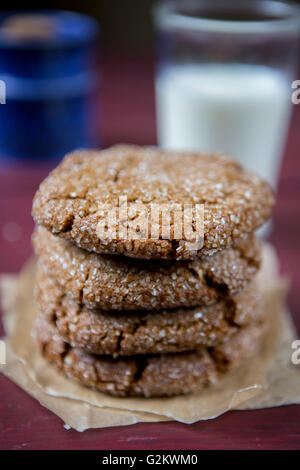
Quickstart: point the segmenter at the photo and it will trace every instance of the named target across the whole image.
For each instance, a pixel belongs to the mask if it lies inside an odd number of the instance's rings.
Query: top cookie
[[[118,145],[106,150],[80,150],[67,155],[61,163],[42,183],[34,198],[33,215],[36,222],[80,247],[98,253],[117,254],[146,259],[194,259],[214,252],[237,243],[264,223],[271,214],[274,201],[273,193],[269,185],[257,176],[244,170],[235,160],[223,156],[164,151],[158,148],[127,145]]]

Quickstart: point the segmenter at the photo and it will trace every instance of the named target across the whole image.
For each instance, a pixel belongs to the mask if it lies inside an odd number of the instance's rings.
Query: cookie
[[[203,348],[196,351],[173,354],[145,355],[118,358],[116,359],[109,356],[100,356],[89,354],[80,349],[71,347],[59,336],[54,322],[49,320],[47,316],[39,315],[37,322],[35,334],[42,354],[48,362],[54,365],[68,377],[76,380],[83,385],[116,396],[138,396],[153,397],[186,394],[199,391],[210,385],[215,383],[229,371],[237,366],[244,360],[250,357],[259,351],[264,331],[262,326],[252,325],[238,332],[228,342],[213,348]]]
[[[254,236],[250,236],[235,247],[225,249],[212,256],[207,256],[192,261],[148,260],[134,259],[122,256],[101,255],[85,251],[60,238],[53,235],[43,227],[37,227],[33,237],[33,242],[35,249],[48,273],[57,280],[65,292],[75,300],[90,308],[105,310],[148,310],[206,305],[216,302],[225,295],[231,297],[244,289],[253,278],[259,267],[260,261],[260,248],[259,243]]]
[[[120,254],[135,258],[192,259],[215,252],[238,243],[266,221],[270,217],[274,201],[273,192],[267,183],[257,176],[244,170],[235,160],[221,155],[204,155],[161,150],[153,147],[141,147],[130,145],[119,145],[103,151],[83,150],[70,153],[41,185],[35,196],[33,206],[33,217],[37,223],[86,250],[108,254]],[[181,214],[177,219],[176,211]]]
[[[39,311],[54,322],[61,337],[73,347],[79,348],[91,353],[113,355],[128,355],[179,352],[198,348],[202,346],[214,346],[225,341],[243,326],[264,321],[264,313],[261,300],[254,286],[249,287],[246,291],[230,299],[224,300],[210,306],[166,310],[136,311],[127,312],[92,310],[83,306],[68,296],[56,280],[45,273],[43,266],[39,263],[36,282],[36,298]]]

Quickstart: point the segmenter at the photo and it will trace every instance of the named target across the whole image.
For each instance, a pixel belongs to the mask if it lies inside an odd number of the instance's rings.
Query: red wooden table
[[[0,375],[0,449],[174,449],[215,449],[219,448],[236,449],[275,449],[300,448],[300,405],[254,411],[230,412],[216,419],[189,425],[174,422],[143,424],[131,426],[87,431],[83,433],[64,429],[62,421],[15,385],[4,377]],[[153,66],[151,61],[118,57],[118,60],[106,59],[103,64],[102,133],[104,146],[120,141],[148,144],[155,143],[154,99],[153,94]],[[299,332],[300,328],[300,277],[298,273],[300,262],[299,242],[300,238],[300,161],[298,157],[300,145],[300,105],[296,106],[282,170],[272,238],[280,257],[282,272],[293,280],[289,298],[289,305]],[[24,164],[17,167],[0,168],[0,199],[1,203],[0,234],[0,272],[17,272],[31,253],[30,238],[33,226],[30,214],[32,197],[39,183],[49,171],[47,167],[40,165],[36,167]]]

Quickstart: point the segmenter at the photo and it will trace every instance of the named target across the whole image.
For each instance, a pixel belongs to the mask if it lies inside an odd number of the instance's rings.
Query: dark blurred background
[[[152,50],[154,39],[154,32],[151,17],[151,7],[160,0],[66,0],[58,1],[58,0],[44,2],[23,2],[24,7],[20,3],[12,1],[8,3],[4,2],[0,7],[0,11],[11,10],[16,8],[27,9],[37,8],[40,9],[63,9],[83,13],[92,16],[98,21],[101,26],[101,45],[108,51],[117,49],[119,53],[123,51],[135,53],[144,53]],[[300,0],[294,0],[294,3],[300,3]],[[186,1],[182,0],[182,4]]]
[[[57,1],[39,2],[24,2],[23,3],[13,1],[8,3],[3,2],[0,7],[0,11],[19,9],[27,10],[34,9],[44,10],[51,9],[68,10],[83,13],[94,17],[99,23],[101,27],[101,44],[104,50],[117,50],[120,52],[129,50],[133,53],[145,53],[145,51],[151,51],[154,40],[154,34],[151,19],[151,6],[156,3],[154,0],[88,0],[84,1],[80,0],[67,0]]]
[[[95,18],[100,27],[100,34],[98,39],[99,81],[101,85],[99,89],[98,100],[99,105],[98,134],[101,138],[101,146],[111,145],[115,140],[135,142],[142,144],[153,144],[157,142],[155,119],[154,90],[155,58],[155,35],[151,12],[152,8],[159,0],[56,0],[43,2],[29,1],[20,3],[13,1],[1,4],[0,11],[4,11],[17,9],[28,10],[36,9],[43,10],[51,9],[66,10],[83,13]],[[134,96],[131,92],[133,81],[136,85]],[[300,4],[300,0],[295,1]]]

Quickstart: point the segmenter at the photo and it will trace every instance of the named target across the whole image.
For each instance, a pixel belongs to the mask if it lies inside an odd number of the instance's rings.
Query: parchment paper
[[[1,366],[1,371],[65,421],[66,425],[81,431],[91,428],[132,424],[143,421],[157,421],[174,420],[189,423],[204,419],[211,419],[231,409],[243,409],[269,407],[300,402],[300,366],[293,365],[291,361],[292,350],[291,343],[297,336],[285,305],[288,282],[279,277],[276,256],[270,245],[263,245],[263,266],[256,280],[258,288],[262,291],[266,309],[270,318],[270,324],[261,353],[247,362],[237,370],[231,373],[217,384],[197,394],[170,398],[116,398],[84,387],[66,378],[44,360],[39,354],[31,334],[32,323],[36,314],[36,310],[33,298],[33,289],[35,265],[34,261],[29,262],[18,276],[2,276],[0,283],[6,335],[7,354],[6,365]]]

